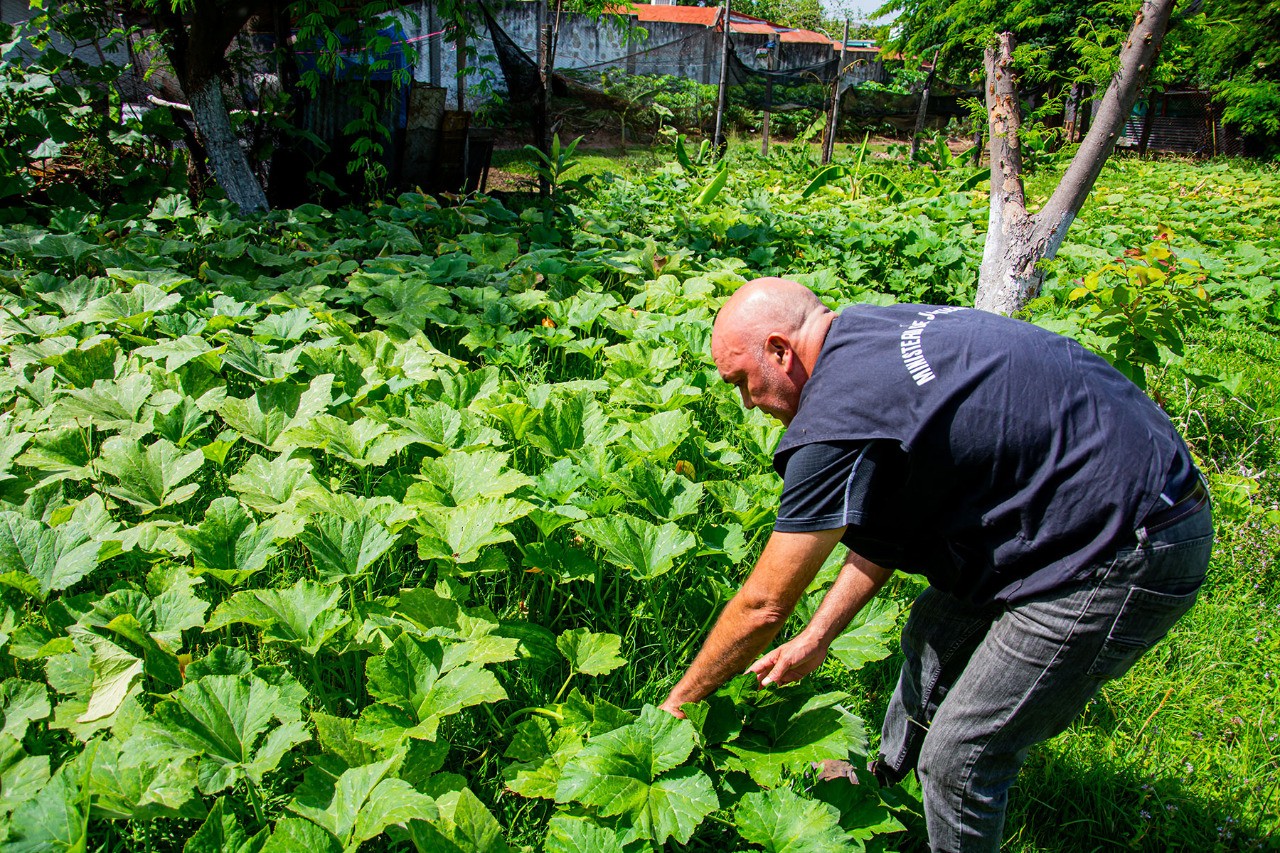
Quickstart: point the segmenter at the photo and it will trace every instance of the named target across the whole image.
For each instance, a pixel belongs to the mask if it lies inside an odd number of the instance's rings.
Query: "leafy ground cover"
[[[861,769],[893,679],[895,627],[917,584],[904,576],[852,628],[809,684],[768,692],[741,678],[679,722],[655,710],[768,535],[778,483],[767,463],[781,429],[722,388],[707,352],[714,309],[744,278],[790,273],[836,303],[905,299],[969,303],[986,210],[980,174],[946,157],[929,169],[866,163],[850,148],[843,176],[805,190],[814,171],[802,147],[766,159],[736,150],[726,171],[693,159],[605,176],[587,196],[523,208],[483,198],[448,208],[415,193],[369,210],[302,208],[251,221],[173,195],[146,206],[34,211],[0,231],[4,416],[0,420],[0,654],[12,676],[0,686],[2,850],[66,849],[352,851],[363,845],[436,851],[693,849],[851,850],[920,844],[912,786],[881,791]],[[1009,830],[1023,850],[1126,842],[1142,850],[1273,845],[1277,818],[1275,517],[1276,393],[1277,174],[1240,166],[1122,162],[1109,168],[1056,266],[1036,318],[1080,336],[1152,390],[1184,429],[1215,485],[1222,542],[1202,607],[1130,677],[1108,687],[1085,720],[1033,756]],[[799,610],[803,618],[834,577],[828,566]]]

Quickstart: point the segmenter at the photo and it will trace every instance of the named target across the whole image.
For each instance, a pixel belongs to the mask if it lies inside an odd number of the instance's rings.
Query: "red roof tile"
[[[780,38],[782,42],[816,43],[823,44],[831,44],[832,40],[829,37],[817,32],[808,30],[794,30],[781,33]]]

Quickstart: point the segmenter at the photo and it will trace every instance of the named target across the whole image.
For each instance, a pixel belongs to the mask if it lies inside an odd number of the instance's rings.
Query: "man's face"
[[[753,352],[732,334],[718,334],[713,337],[712,354],[722,380],[736,387],[746,409],[759,408],[788,426],[798,410],[800,389],[789,374],[794,355],[788,344],[780,343],[772,338],[766,342],[763,356],[758,352]]]

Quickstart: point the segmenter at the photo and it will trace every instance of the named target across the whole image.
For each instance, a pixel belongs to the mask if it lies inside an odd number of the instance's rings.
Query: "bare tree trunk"
[[[1012,69],[1013,38],[1009,33],[1000,34],[998,46],[985,51],[992,176],[988,232],[979,279],[976,307],[996,313],[1014,314],[1039,294],[1045,275],[1039,262],[1053,259],[1109,156],[1147,78],[1164,36],[1175,0],[1145,0],[1121,51],[1118,69],[1100,103],[1093,124],[1048,202],[1032,217],[1026,211],[1018,133],[1022,114]]]
[[[204,140],[206,153],[213,173],[229,199],[237,203],[242,213],[265,211],[269,206],[261,184],[250,167],[239,140],[233,130],[218,77],[207,79],[201,88],[187,92],[194,118]]]
[[[221,74],[226,49],[249,18],[259,13],[259,9],[248,4],[231,7],[209,0],[199,0],[191,5],[189,23],[165,3],[156,14],[156,20],[162,32],[167,54],[189,103],[214,176],[230,200],[238,205],[242,215],[269,210],[265,192],[253,172],[234,132],[221,90]]]
[[[937,69],[940,51],[935,50],[931,68],[927,76],[922,90],[913,134],[910,147],[910,158],[913,163],[919,154],[920,142],[924,128],[931,88]]]

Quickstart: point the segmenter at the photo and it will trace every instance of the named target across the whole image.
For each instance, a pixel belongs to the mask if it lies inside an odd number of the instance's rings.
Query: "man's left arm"
[[[699,701],[748,668],[779,632],[800,598],[844,533],[844,527],[829,530],[797,533],[773,532],[758,562],[742,588],[726,606],[692,665],[660,707],[681,718],[680,705]]]

